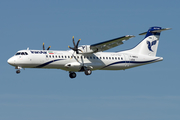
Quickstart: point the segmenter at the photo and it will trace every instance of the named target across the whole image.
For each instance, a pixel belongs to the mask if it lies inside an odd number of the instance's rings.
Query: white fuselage
[[[87,75],[91,75],[92,71],[97,70],[123,70],[131,68],[160,61],[164,60],[163,59],[162,57],[156,57],[156,55],[158,47],[160,35],[161,32],[166,30],[170,30],[170,28],[163,28],[155,26],[148,29],[148,31],[140,34],[141,35],[145,35],[145,37],[138,45],[133,48],[129,50],[118,52],[100,52],[110,49],[119,45],[123,44],[123,42],[129,39],[135,37],[131,35],[128,35],[99,43],[90,45],[85,45],[78,47],[80,40],[80,38],[77,43],[76,45],[73,36],[73,43],[74,47],[67,46],[72,50],[64,51],[58,51],[50,50],[49,51],[50,45],[46,51],[43,42],[43,50],[29,50],[29,47],[27,50],[23,50],[19,51],[12,57],[8,60],[8,63],[18,69],[16,72],[17,74],[21,72],[20,71],[19,69],[24,68],[38,68],[61,69],[67,71],[69,71],[69,78],[73,78],[77,77],[75,72],[84,72],[86,76]]]
[[[51,51],[43,50],[21,50],[21,51],[16,52],[20,54],[15,55],[8,60],[8,63],[14,66],[24,68],[45,68],[60,69],[68,71],[79,72],[81,71],[82,66],[84,66],[91,69],[92,70],[122,70],[134,67],[151,63],[156,62],[163,60],[163,58],[161,57],[155,57],[137,54],[132,53],[128,51],[116,52],[100,52],[89,54],[77,54],[71,50],[67,51],[57,51],[49,50]]]

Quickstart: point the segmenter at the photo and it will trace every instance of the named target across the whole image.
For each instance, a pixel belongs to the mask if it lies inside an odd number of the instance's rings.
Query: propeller
[[[79,51],[84,52],[82,50],[78,49],[78,46],[81,39],[80,38],[77,42],[77,44],[75,44],[74,37],[74,35],[72,38],[74,47],[67,46],[75,52],[77,53],[75,54],[79,54]]]
[[[45,50],[45,47],[43,42],[43,50]],[[46,49],[48,50],[52,47],[50,46]]]

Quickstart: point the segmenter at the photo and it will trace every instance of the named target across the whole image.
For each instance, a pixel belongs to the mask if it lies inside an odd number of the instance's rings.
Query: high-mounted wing
[[[119,37],[114,39],[99,43],[90,45],[90,49],[94,52],[98,52],[107,50],[117,46],[123,44],[123,41],[125,41],[136,36],[131,35],[125,35],[127,36]]]

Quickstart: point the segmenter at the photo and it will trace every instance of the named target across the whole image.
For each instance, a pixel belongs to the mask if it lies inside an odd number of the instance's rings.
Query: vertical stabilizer
[[[161,27],[151,27],[148,31],[140,34],[138,35],[146,35],[144,39],[134,48],[129,51],[144,55],[152,56],[156,56],[158,46],[159,42],[160,33],[165,30],[169,30],[171,28],[166,28],[162,29]]]

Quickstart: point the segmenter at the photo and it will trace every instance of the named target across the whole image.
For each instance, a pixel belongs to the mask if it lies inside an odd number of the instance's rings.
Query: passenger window
[[[46,58],[48,58],[48,55],[46,55]]]
[[[118,60],[120,60],[120,57],[118,57]]]
[[[111,59],[111,57],[108,58]]]
[[[123,58],[120,59],[123,60]]]
[[[60,56],[59,57],[60,59]]]
[[[117,57],[114,58],[117,60]]]
[[[56,57],[57,59],[57,54]]]
[[[54,58],[54,54],[52,57]]]
[[[108,59],[108,57],[105,58]]]
[[[63,56],[62,57],[63,59]]]
[[[51,55],[49,55],[49,58],[51,58]]]
[[[65,57],[66,59],[66,56]]]
[[[92,57],[89,58],[92,59]]]

